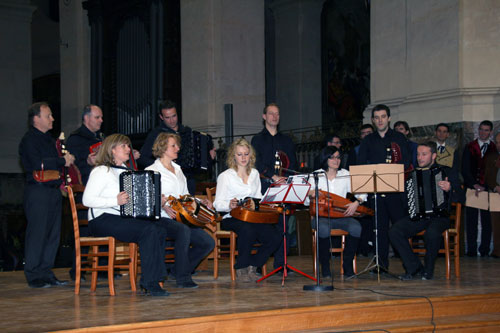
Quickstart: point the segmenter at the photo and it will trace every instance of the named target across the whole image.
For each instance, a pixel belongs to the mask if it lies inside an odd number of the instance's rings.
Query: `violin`
[[[242,221],[252,223],[264,223],[273,224],[278,223],[279,218],[279,214],[283,212],[283,207],[273,204],[261,204],[259,199],[251,198],[246,198],[238,201],[238,206],[231,210],[230,215],[235,218]]]
[[[205,227],[215,232],[215,227],[216,221],[220,218],[217,212],[209,208],[201,202],[201,200],[190,195],[182,195],[178,199],[172,196],[167,197],[167,202],[172,209],[176,212],[176,220],[185,224],[200,227]]]
[[[325,191],[319,190],[319,199],[318,204],[320,217],[341,218],[346,217],[344,214],[347,208],[346,205],[353,203],[348,199],[344,198],[338,195]],[[374,216],[374,211],[367,207],[359,205],[352,217],[361,217],[365,215]],[[316,212],[316,198],[312,199],[310,204],[309,209],[311,216],[315,216]]]

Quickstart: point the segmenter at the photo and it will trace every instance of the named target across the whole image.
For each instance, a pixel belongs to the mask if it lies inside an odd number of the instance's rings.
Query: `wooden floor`
[[[139,332],[162,331],[293,331],[323,331],[372,329],[376,328],[399,332],[432,331],[431,317],[433,308],[436,323],[439,330],[461,332],[498,331],[500,326],[500,260],[492,258],[465,258],[461,260],[462,275],[460,279],[452,278],[449,282],[445,279],[443,258],[439,258],[436,267],[435,279],[431,281],[416,280],[403,282],[383,275],[379,284],[375,275],[365,274],[354,280],[342,281],[338,278],[334,283],[335,290],[331,292],[305,292],[302,287],[313,282],[296,274],[288,278],[282,288],[280,278],[276,276],[258,284],[234,283],[230,281],[227,262],[223,262],[219,279],[214,281],[210,272],[200,272],[193,278],[201,287],[193,290],[176,289],[174,283],[166,281],[165,286],[171,295],[165,298],[148,297],[130,291],[127,277],[116,282],[117,296],[109,296],[106,282],[101,282],[96,293],[91,296],[88,283],[84,284],[79,296],[74,295],[73,285],[43,289],[31,289],[27,287],[23,272],[0,272],[0,317],[2,331],[13,332],[57,331],[84,328],[88,332],[121,332],[126,330]],[[292,256],[289,264],[312,275],[311,257]],[[398,275],[403,271],[399,259],[391,259],[391,271]],[[61,279],[67,279],[67,269],[58,269],[55,274]],[[368,262],[368,258],[358,258],[358,268],[363,268]],[[456,322],[462,323],[458,330]]]

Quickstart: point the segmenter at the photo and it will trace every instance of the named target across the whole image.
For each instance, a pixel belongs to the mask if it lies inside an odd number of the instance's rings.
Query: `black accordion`
[[[179,133],[181,137],[181,149],[179,153],[179,156],[176,162],[180,165],[183,170],[200,170],[198,169],[208,170],[211,165],[210,151],[213,147],[212,137],[208,134],[203,133],[191,130],[187,130]]]
[[[120,215],[123,217],[129,217],[156,220],[160,219],[161,215],[161,177],[158,172],[150,171],[126,171],[120,174],[120,192],[124,191],[128,193],[129,197],[129,201],[125,204],[120,206]]]
[[[445,203],[445,192],[438,186],[439,182],[443,180],[443,171],[439,168],[432,168],[430,169],[414,170],[409,176],[406,182],[405,187],[408,202],[409,218],[414,221],[428,217],[441,217],[446,216]]]

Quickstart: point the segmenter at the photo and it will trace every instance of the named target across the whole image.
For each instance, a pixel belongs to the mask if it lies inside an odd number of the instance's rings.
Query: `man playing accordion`
[[[417,156],[418,168],[409,175],[409,180],[420,180],[425,178],[425,174],[431,175],[428,182],[418,181],[406,188],[410,215],[399,220],[393,225],[389,232],[390,241],[401,257],[406,273],[400,276],[400,280],[409,280],[421,276],[423,280],[433,279],[434,265],[441,242],[442,232],[449,227],[449,211],[451,203],[451,191],[460,191],[459,181],[449,167],[440,166],[435,163],[437,146],[435,142],[419,143],[417,150]],[[424,239],[426,251],[423,266],[417,255],[413,252],[408,239],[425,229]],[[423,212],[417,207],[412,207],[413,203],[409,194],[414,191],[420,202],[432,200],[432,208],[429,212],[428,206]],[[418,192],[423,193],[429,193],[429,195],[419,196]],[[420,187],[424,191],[418,191],[415,186]],[[417,202],[417,206],[422,207],[423,205]],[[434,199],[441,196],[441,200]],[[433,191],[437,195],[431,195]]]

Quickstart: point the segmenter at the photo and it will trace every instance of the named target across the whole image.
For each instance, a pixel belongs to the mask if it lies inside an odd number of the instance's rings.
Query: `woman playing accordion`
[[[182,195],[189,194],[186,179],[179,165],[172,161],[177,159],[180,148],[180,138],[177,134],[167,133],[164,132],[159,134],[153,145],[153,154],[156,158],[155,162],[144,170],[158,171],[161,176],[162,210],[161,214],[162,218],[159,223],[166,229],[168,237],[175,239],[175,264],[170,273],[175,276],[177,287],[182,288],[196,288],[197,284],[191,279],[191,274],[202,260],[213,250],[215,243],[212,237],[201,228],[186,225],[173,220],[177,213],[170,207],[166,203],[168,195],[178,198]]]
[[[120,134],[112,134],[105,139],[96,157],[96,165],[90,174],[83,196],[83,204],[89,208],[88,218],[90,231],[93,236],[112,236],[121,241],[138,243],[141,256],[141,265],[142,271],[140,285],[147,293],[153,296],[168,296],[167,292],[160,287],[159,282],[163,280],[166,274],[164,262],[164,243],[166,235],[165,229],[154,222],[132,218],[125,218],[120,216],[120,206],[126,204],[130,199],[128,194],[124,191],[120,192],[119,181],[120,174],[127,170],[125,163],[129,160],[130,148],[130,138]]]
[[[360,202],[366,200],[366,195],[359,195],[357,200],[347,205],[344,215],[346,217],[331,219],[324,217],[319,218],[318,242],[319,250],[319,259],[323,277],[331,277],[330,264],[330,229],[341,229],[349,232],[345,244],[343,265],[344,277],[350,277],[354,275],[353,262],[361,233],[361,225],[357,220],[351,217],[356,211]],[[318,189],[338,195],[344,198],[351,190],[351,183],[350,176],[348,171],[340,168],[341,157],[340,150],[334,146],[327,146],[321,153],[320,158],[322,169],[326,174],[319,177]],[[317,228],[314,218],[311,223],[313,228]],[[314,196],[314,185],[309,195]],[[308,204],[306,199],[306,205]]]
[[[238,200],[249,197],[258,199],[262,198],[261,185],[258,172],[254,167],[256,159],[254,149],[245,139],[241,138],[233,142],[229,148],[227,158],[228,169],[218,176],[216,196],[214,206],[218,211],[228,212],[238,206]],[[256,274],[256,269],[266,263],[269,257],[279,246],[281,239],[280,233],[272,224],[260,223],[250,223],[239,220],[226,213],[221,224],[222,229],[234,231],[238,236],[237,242],[238,256],[235,266],[238,282],[250,282],[256,280],[260,277]],[[261,244],[256,255],[251,254],[253,246],[257,241]]]

